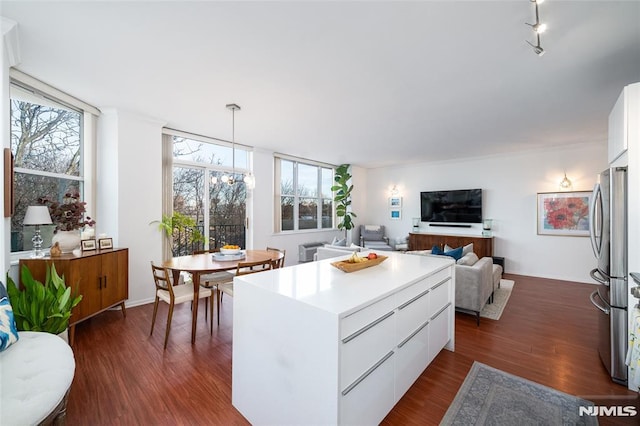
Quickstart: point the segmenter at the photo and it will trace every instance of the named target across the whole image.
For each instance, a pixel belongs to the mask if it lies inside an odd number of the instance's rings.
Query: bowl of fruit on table
[[[236,245],[225,245],[220,248],[220,253],[226,255],[233,255],[238,254],[241,250],[240,251],[240,246]]]

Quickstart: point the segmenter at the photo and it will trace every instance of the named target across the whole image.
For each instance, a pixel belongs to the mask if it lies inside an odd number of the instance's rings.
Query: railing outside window
[[[245,226],[242,224],[238,225],[218,225],[210,227],[209,238],[209,249],[218,248],[226,244],[231,244],[240,246],[241,248],[245,248]],[[173,256],[179,256],[190,255],[195,251],[204,249],[204,244],[201,242],[193,242],[191,236],[191,231],[188,230],[181,232],[177,228],[174,232],[173,251]],[[198,229],[202,234],[204,231],[204,227],[199,225]]]

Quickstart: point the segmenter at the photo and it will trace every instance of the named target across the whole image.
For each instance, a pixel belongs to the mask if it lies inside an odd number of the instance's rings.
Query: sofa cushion
[[[0,425],[27,425],[38,424],[48,417],[64,399],[73,379],[75,370],[75,362],[72,349],[66,342],[56,335],[42,332],[33,332],[21,331],[19,342],[0,354],[0,368],[2,372],[0,379],[0,408]]]
[[[465,254],[459,259],[455,263],[459,265],[472,266],[479,260],[478,256],[475,253],[471,252],[466,254]]]
[[[473,253],[474,251],[474,247],[473,242],[462,247],[462,256],[464,256],[469,253]],[[445,243],[444,250],[445,251],[449,251],[454,250],[454,248],[449,246],[446,244]]]
[[[0,281],[0,353],[9,347],[9,346],[18,341],[19,337],[11,305],[4,285]]]

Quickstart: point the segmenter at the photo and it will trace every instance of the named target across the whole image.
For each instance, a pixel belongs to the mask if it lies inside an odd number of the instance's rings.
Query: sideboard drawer
[[[394,394],[394,352],[390,351],[382,357],[368,370],[349,389],[341,390],[340,407],[340,417],[339,424],[350,425],[377,425],[393,407],[395,403]]]
[[[340,357],[340,389],[343,390],[350,385],[361,375],[372,366],[395,346],[395,311],[391,311],[350,336],[342,340],[340,344],[341,348]]]
[[[366,327],[373,323],[394,310],[394,296],[389,296],[349,315],[345,317],[341,320],[340,339],[348,339],[355,334],[362,331]]]
[[[431,288],[430,292],[428,312],[428,316],[430,317],[436,313],[449,302],[450,287],[452,283],[451,278],[446,278],[442,281],[438,282],[435,286]]]
[[[431,318],[428,327],[428,363],[430,363],[447,343],[450,339],[452,334],[451,324],[452,325],[451,317],[452,313],[452,304],[449,303],[433,316]]]

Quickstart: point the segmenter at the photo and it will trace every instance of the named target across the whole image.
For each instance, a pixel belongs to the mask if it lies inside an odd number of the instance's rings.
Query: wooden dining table
[[[172,271],[174,283],[179,282],[179,277],[181,272],[186,272],[191,274],[194,288],[194,297],[192,313],[192,330],[191,343],[195,343],[197,317],[199,295],[200,281],[201,275],[225,271],[235,271],[239,262],[255,262],[269,260],[273,263],[283,258],[284,254],[282,252],[271,250],[244,250],[244,258],[232,260],[218,260],[214,258],[213,253],[207,253],[175,257],[162,263],[162,266]]]

